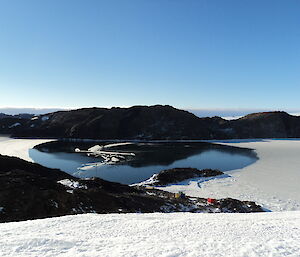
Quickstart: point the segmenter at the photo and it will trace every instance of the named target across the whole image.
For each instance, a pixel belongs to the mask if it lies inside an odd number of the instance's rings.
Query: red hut
[[[209,204],[213,204],[216,203],[216,199],[212,198],[208,198],[207,201]]]

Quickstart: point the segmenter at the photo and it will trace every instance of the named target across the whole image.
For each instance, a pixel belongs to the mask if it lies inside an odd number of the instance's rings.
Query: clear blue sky
[[[300,1],[296,0],[218,0],[121,0],[117,1],[85,0],[0,0],[0,107],[56,107],[121,106],[161,104],[168,104],[181,108],[244,108],[299,109],[300,81]]]

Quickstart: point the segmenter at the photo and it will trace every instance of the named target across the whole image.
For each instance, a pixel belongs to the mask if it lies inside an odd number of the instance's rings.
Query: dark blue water
[[[201,169],[207,168],[218,169],[225,172],[231,170],[240,169],[253,163],[258,159],[252,150],[217,145],[193,143],[183,144],[158,144],[140,144],[133,147],[131,146],[127,149],[136,153],[136,158],[125,163],[110,165],[99,165],[87,170],[80,170],[81,165],[102,161],[98,158],[89,157],[83,154],[74,153],[59,146],[51,145],[47,145],[40,149],[32,149],[29,153],[30,157],[36,162],[50,168],[58,168],[74,176],[83,178],[94,177],[99,177],[105,180],[127,184],[137,183],[146,180],[154,174],[166,169],[180,167],[191,167]],[[76,148],[76,142],[71,148]],[[127,150],[123,148],[118,150]]]

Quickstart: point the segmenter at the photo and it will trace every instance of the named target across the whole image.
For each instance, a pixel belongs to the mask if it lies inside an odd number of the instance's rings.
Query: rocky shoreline
[[[156,189],[143,186],[129,186],[106,181],[99,178],[83,179],[79,179],[71,176],[57,169],[50,169],[37,164],[28,162],[15,157],[4,156],[0,155],[0,222],[17,221],[83,213],[133,213],[140,212],[144,213],[161,212],[259,212],[264,210],[253,202],[234,200],[236,199],[222,199],[209,203],[206,198],[178,197],[171,193]]]

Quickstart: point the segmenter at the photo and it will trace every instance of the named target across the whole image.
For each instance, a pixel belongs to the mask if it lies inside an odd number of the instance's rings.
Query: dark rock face
[[[41,116],[37,119],[31,120],[25,125],[13,131],[14,136],[35,137],[82,138],[99,139],[183,139],[198,138],[200,134],[204,138],[210,139],[211,135],[207,120],[200,119],[194,115],[186,111],[176,109],[170,106],[165,106],[158,105],[154,106],[136,106],[129,108],[113,108],[109,109],[101,108],[89,108],[70,111],[64,111],[56,112]]]
[[[220,124],[219,131],[221,130],[226,135],[222,135],[228,138],[238,138],[242,139],[253,138],[300,138],[300,117],[296,116],[289,115],[288,113],[277,111],[279,112],[271,112],[253,113],[239,119],[230,121]]]
[[[26,126],[28,122],[33,116],[32,114],[23,114],[13,115],[9,115],[2,113],[0,113],[0,133],[3,134],[10,134],[19,129],[18,127],[22,128],[22,129]]]
[[[248,115],[235,121],[232,121],[230,125],[235,131],[236,135],[238,135],[242,138],[279,138],[300,137],[300,117],[290,115],[284,112],[266,112],[264,113],[256,113]]]
[[[11,116],[3,113],[0,113],[0,119],[7,118]]]
[[[140,139],[145,140],[164,139],[224,139],[247,138],[279,138],[300,137],[300,117],[290,115],[284,112],[271,112],[250,114],[240,119],[231,121],[225,120],[219,117],[207,118],[199,118],[192,114],[186,111],[176,109],[170,106],[154,105],[156,106],[135,106],[128,108],[90,108],[68,111],[62,111],[51,113],[28,119],[12,117],[0,119],[0,133],[9,133],[17,137],[89,138],[90,139]],[[17,121],[20,125],[16,126]]]
[[[241,209],[236,208],[237,203],[245,207],[242,212],[262,211],[261,207],[253,203],[256,209],[248,207],[245,203],[234,199],[234,206],[232,201],[223,203],[221,202],[216,206],[207,204],[206,199],[198,198],[190,198],[178,199],[174,197],[174,194],[160,190],[143,187],[132,187],[116,183],[109,182],[98,178],[88,179],[81,179],[75,178],[57,169],[50,169],[37,164],[27,162],[18,158],[3,156],[0,155],[0,222],[16,221],[73,214],[94,212],[98,213],[161,212],[189,211],[194,212],[239,212]]]
[[[29,120],[25,119],[14,117],[10,116],[12,117],[6,117],[0,118],[0,133],[3,134],[10,134],[19,129],[25,127],[28,121]]]
[[[211,177],[221,175],[225,174],[224,173],[218,170],[208,169],[199,170],[195,168],[174,168],[172,169],[164,170],[155,175],[151,178],[151,182],[149,182],[149,184],[157,186],[161,186],[169,184],[171,184],[183,181],[189,179],[197,177]],[[147,184],[147,180],[145,183]]]

